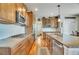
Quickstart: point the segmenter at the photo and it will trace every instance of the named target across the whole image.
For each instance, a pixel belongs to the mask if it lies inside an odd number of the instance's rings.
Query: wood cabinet
[[[25,22],[28,28],[27,31],[30,33],[32,33],[33,27],[33,12],[29,11],[31,12],[26,12],[26,22]]]
[[[51,20],[50,25],[51,23],[51,27],[57,28],[58,26],[58,17],[51,17],[50,20]]]
[[[34,36],[33,35],[29,35],[26,39],[24,39],[16,44],[13,43],[15,46],[12,47],[0,47],[0,55],[29,55],[31,49],[34,42]],[[11,43],[12,43],[12,42]]]
[[[18,44],[17,45],[17,46],[12,49],[10,50],[12,50],[11,54],[14,55],[28,55],[30,51],[30,49],[31,49],[34,42],[34,37],[32,35],[30,36],[23,41]]]
[[[0,21],[4,22],[5,23],[15,23],[16,22],[15,19],[16,18],[15,15],[16,7],[15,9],[15,4],[14,3],[10,4],[12,3],[0,3],[0,16],[1,20]]]
[[[19,43],[13,48],[11,48],[11,54],[14,55],[22,55],[26,54],[25,49],[25,44],[26,40],[23,41]]]
[[[52,27],[57,28],[58,26],[58,18],[56,17],[51,17],[47,18],[43,17],[42,20],[43,27]]]
[[[16,21],[16,11],[19,11],[24,17],[25,15],[25,13],[27,9],[26,6],[22,3],[0,3],[0,22],[3,23],[15,23]]]
[[[53,50],[53,43],[52,38],[46,35],[47,42],[47,46],[49,50],[50,54],[52,54]]]
[[[49,23],[51,23],[49,18],[47,18],[43,17],[42,20],[43,27],[50,27],[51,24]]]
[[[25,18],[26,14],[25,16],[27,9],[27,7],[22,3],[17,3],[16,6],[16,10],[20,12],[20,14],[24,16]]]
[[[50,54],[55,55],[64,55],[64,48],[63,44],[53,38],[49,36],[45,33],[43,33],[43,39],[44,39],[46,43],[44,43],[46,48],[47,46],[50,52]]]
[[[43,42],[42,46],[47,47],[50,53],[51,55],[53,50],[53,45],[52,38],[47,35],[45,35],[47,34],[43,32]]]

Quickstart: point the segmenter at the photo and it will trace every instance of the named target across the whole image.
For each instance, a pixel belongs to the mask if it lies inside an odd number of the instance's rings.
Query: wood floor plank
[[[44,39],[45,40],[42,39],[40,40],[41,42],[40,46],[41,45],[39,48],[38,41],[37,40],[39,39],[37,39],[32,46],[31,51],[30,49],[29,55],[38,55],[39,53],[39,51],[37,50],[41,49],[41,47],[47,48],[48,49],[46,45],[47,43],[48,42]],[[41,53],[40,52],[40,54],[41,54]]]

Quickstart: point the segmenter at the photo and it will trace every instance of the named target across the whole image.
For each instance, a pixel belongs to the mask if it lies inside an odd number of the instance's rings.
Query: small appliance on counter
[[[79,36],[79,31],[72,31],[72,35],[77,36]]]
[[[77,36],[79,36],[79,32],[77,30],[76,32]]]

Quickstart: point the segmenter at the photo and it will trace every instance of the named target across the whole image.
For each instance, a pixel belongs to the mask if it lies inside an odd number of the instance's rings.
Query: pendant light
[[[60,16],[60,5],[57,5],[58,9],[58,22],[60,22],[61,21]]]

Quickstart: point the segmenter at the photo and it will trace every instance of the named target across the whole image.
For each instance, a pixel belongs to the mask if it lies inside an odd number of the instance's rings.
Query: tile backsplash
[[[13,24],[0,24],[0,39],[4,39],[11,36],[21,34],[25,33],[25,27],[23,26],[21,26]]]

